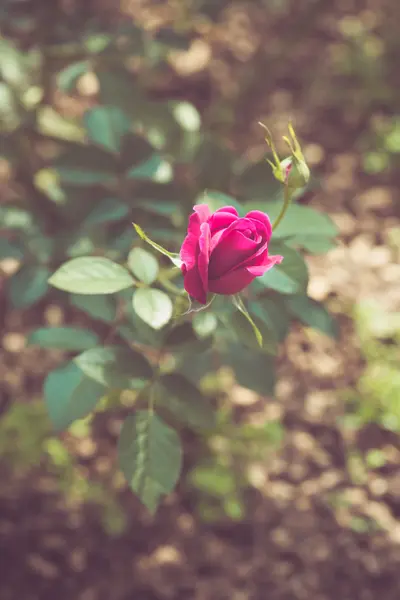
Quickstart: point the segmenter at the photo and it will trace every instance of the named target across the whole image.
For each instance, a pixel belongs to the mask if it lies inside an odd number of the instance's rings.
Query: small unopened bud
[[[283,174],[284,182],[290,189],[295,190],[302,188],[308,183],[310,176],[310,171],[305,161],[303,160],[299,160],[292,156],[285,158],[280,164],[281,170]]]
[[[274,177],[293,191],[302,188],[308,183],[310,176],[310,171],[307,165],[292,125],[288,125],[289,136],[284,136],[284,140],[290,149],[291,155],[280,162],[280,160],[276,151],[272,136],[268,128],[264,125],[260,123],[266,134],[265,140],[271,149],[273,161],[269,160],[268,161],[272,168]]]

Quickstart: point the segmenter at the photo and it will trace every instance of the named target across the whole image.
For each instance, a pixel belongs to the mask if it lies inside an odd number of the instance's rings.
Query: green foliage
[[[215,385],[223,371],[231,372],[238,384],[266,397],[274,394],[276,356],[294,318],[334,336],[337,329],[324,307],[307,297],[308,270],[302,252],[319,253],[332,248],[337,231],[328,216],[296,202],[305,190],[296,190],[293,201],[272,239],[269,253],[283,255],[283,262],[253,282],[246,298],[217,297],[205,311],[190,305],[183,287],[179,251],[187,226],[187,218],[195,203],[206,202],[212,211],[229,204],[242,215],[255,208],[268,213],[273,223],[282,208],[283,188],[264,159],[257,162],[236,158],[210,121],[189,101],[151,100],[148,87],[172,49],[189,47],[190,34],[163,27],[153,38],[133,24],[117,25],[112,33],[100,30],[89,20],[82,19],[80,27],[54,10],[53,35],[23,52],[9,39],[1,39],[0,119],[8,138],[1,136],[1,156],[11,171],[19,197],[0,206],[0,257],[20,261],[19,270],[7,281],[7,297],[13,308],[26,309],[42,300],[67,303],[74,315],[88,317],[86,326],[45,327],[37,322],[28,338],[30,344],[81,354],[47,375],[44,387],[45,403],[53,426],[58,430],[75,427],[98,406],[102,398],[121,390],[134,390],[135,410],[123,424],[119,446],[120,466],[131,488],[153,513],[162,497],[173,490],[181,469],[182,451],[175,427],[188,427],[205,432],[213,440],[219,401],[211,402],[202,386]],[[224,510],[234,519],[243,514],[243,504],[230,471],[233,461],[221,460],[215,477],[202,465],[196,479],[198,487],[225,489]],[[81,118],[69,118],[51,102],[52,90],[78,98],[89,81],[94,87],[90,105]],[[230,426],[219,434],[234,438],[232,454],[246,454],[259,431],[241,428],[237,436]],[[65,448],[54,439],[45,446],[57,464],[71,473]],[[197,9],[215,18],[224,2],[199,2]],[[76,488],[89,495],[89,483],[75,480]],[[268,446],[270,431],[259,434]],[[387,147],[396,148],[396,134]]]
[[[118,453],[120,466],[130,486],[150,512],[155,513],[161,497],[171,492],[174,488],[180,473],[182,461],[182,451],[179,438],[175,431],[167,425],[152,411],[138,411],[133,415],[129,416],[125,421],[121,430],[118,446]]]

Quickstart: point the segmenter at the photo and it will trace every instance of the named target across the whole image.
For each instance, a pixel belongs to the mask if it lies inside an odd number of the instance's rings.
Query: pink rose
[[[254,279],[282,261],[283,256],[268,256],[268,245],[272,232],[271,224],[268,216],[259,210],[250,211],[244,218],[240,218],[235,208],[228,206],[219,209],[211,215],[208,205],[202,204],[194,207],[194,213],[190,216],[187,235],[182,245],[180,253],[184,278],[184,286],[189,295],[202,304],[206,304],[208,292],[225,295],[236,294],[249,285]]]

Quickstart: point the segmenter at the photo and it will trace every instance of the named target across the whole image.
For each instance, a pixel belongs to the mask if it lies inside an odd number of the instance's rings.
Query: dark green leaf
[[[330,337],[337,338],[338,334],[338,330],[337,323],[322,304],[304,295],[293,295],[285,298],[285,303],[292,314],[303,322],[304,324],[321,331]]]
[[[288,333],[290,324],[290,320],[285,306],[280,298],[270,297],[260,297],[255,301],[250,303],[249,308],[251,313],[265,322],[266,325],[270,331],[274,332],[275,338],[279,341],[283,341]],[[264,287],[260,285],[260,290]]]
[[[85,228],[90,228],[98,225],[121,221],[123,219],[129,214],[129,209],[126,204],[114,198],[105,198],[95,207],[85,219],[83,224]]]
[[[133,248],[129,254],[128,259],[128,265],[133,274],[141,281],[149,285],[155,281],[158,275],[159,269],[158,261],[156,259],[152,254],[141,248]]]
[[[84,114],[84,123],[89,139],[92,143],[111,151],[109,152],[120,153],[122,146],[123,137],[130,132],[131,126],[130,120],[121,109],[115,106],[96,106]]]
[[[116,301],[112,296],[96,295],[87,296],[83,295],[73,294],[70,299],[72,304],[90,316],[106,323],[112,323],[116,317]]]
[[[59,289],[70,292],[80,294],[110,294],[127,288],[133,286],[133,280],[128,271],[120,265],[106,258],[94,256],[92,257],[83,257],[75,258],[65,263],[53,274],[49,280],[50,284]]]
[[[230,317],[228,321],[230,330],[235,332],[241,343],[250,348],[257,350],[261,349],[268,353],[273,354],[277,354],[277,345],[274,332],[269,329],[263,321],[253,314],[249,321],[246,315],[241,311],[235,311]]]
[[[151,411],[138,411],[126,419],[122,427],[118,444],[118,453],[120,467],[129,485],[150,512],[155,513],[161,497],[171,492],[177,483],[181,469],[182,461],[182,451],[179,438],[175,431],[164,423],[158,416]]]
[[[231,350],[228,354],[224,356],[226,363],[233,369],[237,382],[242,386],[252,390],[263,396],[268,396],[273,394],[274,390],[275,380],[274,365],[273,361],[264,354],[236,347]]]
[[[46,379],[44,386],[44,393],[45,401],[49,414],[50,418],[56,429],[61,430],[67,428],[71,423],[88,415],[94,408],[105,392],[105,388],[98,383],[86,377],[78,367],[72,362],[51,372],[50,372]]]
[[[113,154],[106,151],[99,147],[76,144],[71,147],[54,161],[53,165],[59,176],[61,183],[73,186],[90,186],[98,184],[107,184],[115,182],[117,174],[117,165],[116,160]]]
[[[74,359],[76,364],[88,377],[109,388],[126,389],[139,389],[143,387],[146,381],[152,377],[153,372],[152,368],[145,357],[138,352],[128,348],[113,346],[107,346],[89,349]]]
[[[288,239],[289,244],[294,247],[300,247],[312,254],[323,254],[336,247],[336,243],[335,239],[322,236],[315,235],[311,236],[310,235],[306,236],[299,235]]]
[[[8,281],[8,296],[10,301],[15,308],[26,308],[34,304],[42,298],[48,292],[48,279],[50,275],[50,271],[45,266],[33,265],[31,266],[25,265]]]
[[[172,178],[172,168],[170,164],[157,154],[153,154],[153,156],[143,163],[129,170],[126,175],[128,178],[132,178],[144,180],[148,179],[161,182],[169,182]]]
[[[282,263],[273,267],[262,276],[258,278],[258,282],[266,286],[283,294],[295,294],[306,290],[308,281],[308,271],[307,266],[302,257],[298,252],[286,245],[272,242],[269,250],[271,255],[281,255],[284,257]]]
[[[194,428],[209,429],[215,425],[215,413],[207,398],[201,393],[197,387],[182,375],[178,373],[164,375],[158,380],[157,389],[157,402],[161,404],[178,419]]]
[[[170,321],[173,313],[173,305],[169,296],[160,290],[147,288],[141,288],[136,290],[133,296],[133,307],[138,316],[147,324],[154,329],[160,329]]]
[[[28,344],[37,345],[46,348],[54,348],[67,351],[83,351],[96,346],[99,342],[98,336],[93,332],[89,330],[76,327],[47,327],[37,329],[30,333],[27,339]]]
[[[24,253],[22,247],[18,243],[10,242],[4,238],[0,238],[0,260],[6,258],[11,258],[19,260],[23,259]]]
[[[128,169],[133,171],[133,167],[148,162],[155,152],[155,148],[150,143],[147,139],[137,134],[131,133],[124,137],[122,144],[121,155],[120,159],[123,169]]]

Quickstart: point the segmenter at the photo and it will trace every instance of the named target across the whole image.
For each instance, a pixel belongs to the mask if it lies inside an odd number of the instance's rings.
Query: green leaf
[[[306,290],[308,281],[308,271],[307,266],[302,257],[298,252],[283,243],[280,244],[272,242],[270,246],[269,251],[271,255],[278,254],[284,257],[282,263],[276,265],[256,280],[266,287],[277,291],[283,294],[295,294]]]
[[[98,347],[87,350],[74,359],[75,364],[90,378],[109,388],[124,389],[141,389],[147,380],[151,379],[153,373],[153,369],[144,356],[138,352],[131,349],[118,346],[106,346],[104,347]]]
[[[123,137],[130,132],[131,126],[130,120],[121,109],[115,106],[97,106],[86,112],[83,120],[89,139],[92,143],[104,148],[112,152],[119,153],[122,147]]]
[[[15,308],[26,308],[34,304],[44,297],[48,290],[48,279],[50,275],[50,271],[45,266],[33,265],[31,266],[25,265],[8,281],[8,296],[11,303]]]
[[[224,193],[218,191],[212,190],[208,190],[202,194],[196,202],[198,204],[206,203],[209,207],[212,212],[214,212],[220,208],[227,206],[232,206],[237,209],[239,215],[243,215],[244,213],[243,207],[237,200],[230,196]]]
[[[112,296],[96,295],[87,296],[83,295],[73,294],[70,298],[71,303],[91,317],[106,323],[112,323],[116,317],[116,304],[115,300]]]
[[[174,265],[180,268],[182,264],[178,254],[172,253],[168,251],[158,244],[152,241],[145,233],[139,225],[133,223],[135,230],[140,237],[155,249],[162,254],[168,257],[172,261]]]
[[[147,324],[154,329],[160,329],[170,321],[173,313],[173,305],[169,296],[160,290],[147,288],[141,288],[136,290],[133,296],[133,307],[138,316]]]
[[[69,93],[75,91],[77,83],[81,76],[85,74],[89,69],[90,63],[86,59],[81,61],[72,63],[58,73],[57,80],[58,87],[64,92]]]
[[[92,256],[94,257],[83,257],[75,258],[65,263],[53,274],[49,280],[50,284],[59,289],[69,292],[81,294],[109,294],[114,293],[132,286],[134,282],[128,271],[125,268],[109,259],[102,257]]]
[[[105,388],[98,383],[86,377],[78,367],[72,362],[49,373],[44,384],[44,398],[51,421],[57,430],[62,430],[68,428],[75,420],[80,419],[90,414],[105,392]]]
[[[280,297],[259,297],[256,301],[250,302],[249,307],[250,311],[264,322],[270,331],[273,331],[275,336],[278,341],[283,341],[289,331],[290,321],[286,307],[282,302]],[[263,286],[259,287],[264,291]]]
[[[121,221],[123,219],[129,214],[129,209],[126,204],[114,198],[105,198],[99,202],[85,219],[83,225],[86,228],[90,228],[98,225]]]
[[[215,414],[211,405],[195,385],[179,373],[172,373],[161,376],[158,381],[156,394],[157,402],[163,406],[177,418],[181,421],[196,429],[211,429],[215,424]]]
[[[28,344],[37,345],[46,348],[54,348],[67,351],[82,351],[96,346],[99,342],[99,338],[96,334],[89,330],[76,327],[47,327],[37,329],[29,334],[27,340]]]
[[[323,254],[336,247],[336,243],[335,239],[322,236],[315,235],[311,236],[305,236],[299,235],[288,239],[289,244],[294,247],[300,247],[312,254]]]
[[[268,396],[273,394],[274,390],[275,380],[274,365],[273,361],[264,354],[243,348],[235,347],[224,357],[226,363],[233,369],[238,384],[254,391],[263,396]]]
[[[193,328],[199,338],[203,339],[213,334],[217,327],[218,323],[217,317],[214,313],[210,312],[201,312],[194,315],[192,322]]]
[[[169,162],[165,161],[162,157],[155,153],[148,159],[148,160],[141,164],[132,168],[126,174],[128,178],[140,179],[143,180],[149,179],[161,183],[171,181],[172,177],[172,168]]]
[[[24,254],[22,247],[19,244],[11,242],[4,238],[0,238],[0,260],[7,258],[12,258],[17,260],[21,260],[23,258]]]
[[[273,235],[274,239],[279,239],[300,236],[304,237],[311,236],[333,238],[339,233],[337,228],[328,215],[321,213],[310,207],[295,203],[291,203],[279,227],[275,230]],[[251,209],[259,209],[268,214],[272,222],[276,219],[282,207],[282,201],[276,201],[274,202],[256,202],[246,203],[246,208]]]
[[[225,321],[228,326],[230,331],[233,332],[243,345],[255,350],[262,350],[273,355],[277,354],[277,344],[274,332],[260,319],[254,315],[250,322],[241,311],[237,311],[228,316],[221,319]],[[258,330],[259,336],[255,336],[255,330]]]
[[[118,454],[120,467],[129,485],[149,511],[154,514],[162,496],[171,493],[179,479],[182,463],[182,451],[180,441],[176,432],[168,426],[156,415],[150,411],[139,411],[125,419],[122,427],[118,444]]]
[[[337,323],[322,304],[304,295],[293,295],[285,298],[285,302],[290,312],[296,317],[301,320],[304,324],[321,331],[330,337],[337,338],[338,334],[338,330]]]
[[[158,262],[152,254],[141,248],[133,248],[128,255],[128,265],[133,274],[141,281],[149,285],[157,279],[159,268]]]
[[[108,184],[116,181],[117,173],[117,165],[115,155],[102,149],[103,148],[92,146],[85,146],[81,144],[74,144],[53,162],[53,166],[56,170],[62,184],[68,184],[72,186],[92,186],[98,184]]]
[[[260,331],[248,312],[243,302],[239,296],[233,296],[232,301],[234,305],[246,319],[250,325],[252,329],[254,336],[258,343],[259,347],[263,347],[263,337]],[[240,328],[239,332],[242,333],[242,329]]]

